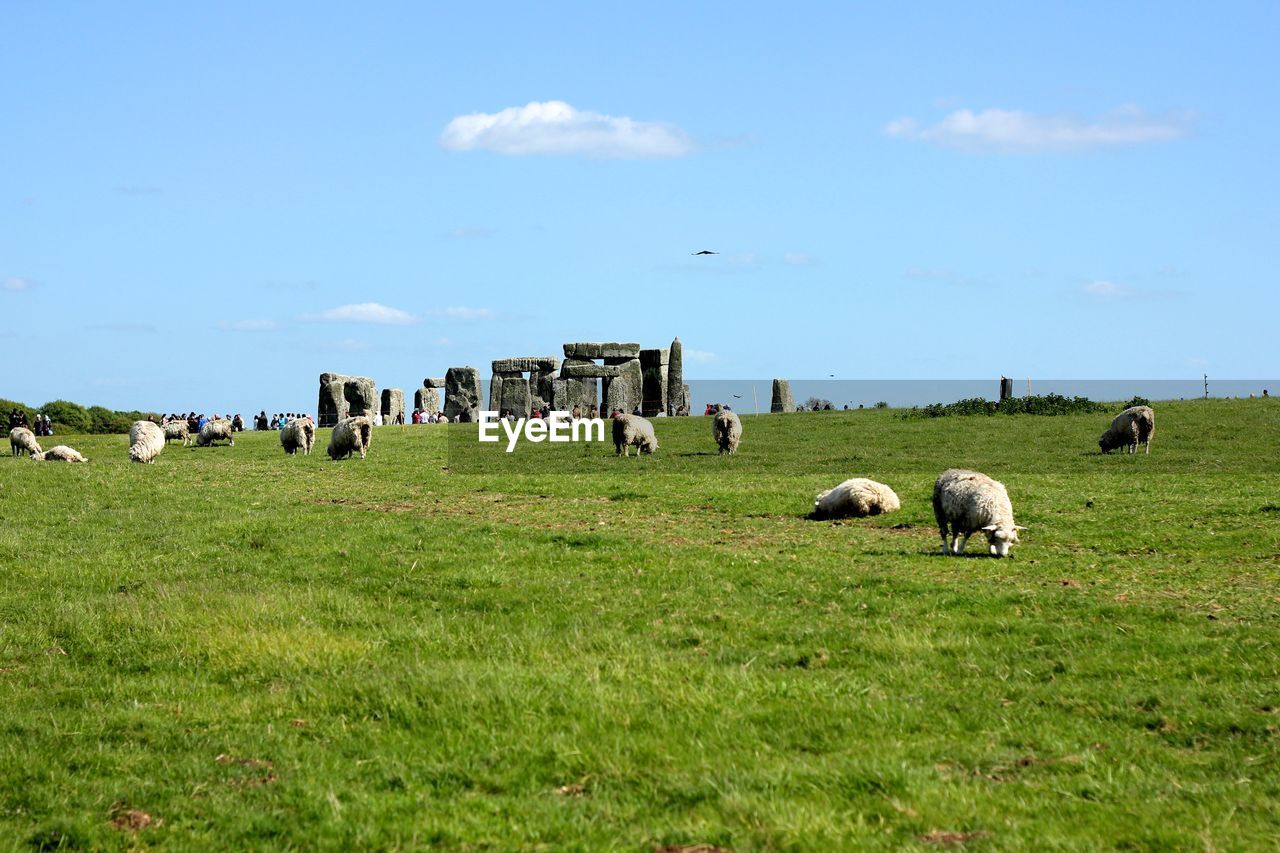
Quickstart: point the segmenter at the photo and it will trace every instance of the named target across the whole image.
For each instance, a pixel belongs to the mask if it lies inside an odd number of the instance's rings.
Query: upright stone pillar
[[[795,407],[788,379],[774,378],[772,385],[771,413],[777,413],[795,412]]]
[[[667,374],[667,414],[674,417],[683,406],[687,415],[688,404],[687,396],[684,392],[685,387],[683,378],[682,363],[682,344],[677,336],[671,344],[668,355]]]

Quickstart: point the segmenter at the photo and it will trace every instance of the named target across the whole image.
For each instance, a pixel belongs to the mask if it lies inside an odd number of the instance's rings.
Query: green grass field
[[[521,447],[513,459],[459,457],[469,425],[378,428],[368,460],[328,461],[323,429],[312,457],[284,456],[275,434],[244,434],[233,448],[167,448],[153,467],[128,463],[125,436],[57,436],[92,460],[83,466],[0,459],[0,838],[7,849],[160,846],[188,849],[491,847],[651,849],[703,844],[738,850],[963,843],[972,848],[1274,849],[1280,827],[1280,407],[1275,400],[1160,403],[1151,456],[1098,455],[1095,441],[1110,416],[903,419],[891,410],[746,417],[739,455],[715,456],[707,418],[656,421],[661,447],[655,457],[613,459],[611,446]],[[943,558],[928,499],[934,477],[951,466],[977,467],[1007,484],[1023,534],[1012,559]],[[864,521],[807,521],[814,494],[853,475],[878,478],[898,490],[901,512]]]

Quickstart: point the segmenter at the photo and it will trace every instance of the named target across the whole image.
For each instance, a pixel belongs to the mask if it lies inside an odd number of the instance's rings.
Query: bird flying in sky
[[[702,250],[691,254],[697,256],[714,255],[720,253],[708,250]]]

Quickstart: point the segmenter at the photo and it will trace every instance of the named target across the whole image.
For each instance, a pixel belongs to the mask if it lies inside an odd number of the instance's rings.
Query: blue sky
[[[500,357],[556,354],[567,340],[684,341],[689,377],[967,378],[1006,375],[1096,378],[1275,377],[1280,247],[1277,94],[1280,5],[1258,4],[730,4],[610,4],[224,4],[196,9],[165,4],[3,4],[0,13],[0,344],[10,356],[0,395],[36,404],[55,398],[119,407],[248,411],[312,408],[320,371],[355,372],[410,391],[426,376]]]

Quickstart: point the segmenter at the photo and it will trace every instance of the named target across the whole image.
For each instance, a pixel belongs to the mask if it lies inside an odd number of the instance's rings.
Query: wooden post
[[[1204,380],[1204,398],[1207,400],[1209,396],[1208,387],[1208,381],[1207,374],[1204,374],[1203,378]]]

